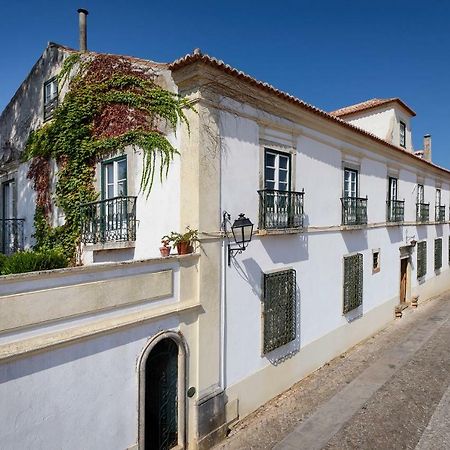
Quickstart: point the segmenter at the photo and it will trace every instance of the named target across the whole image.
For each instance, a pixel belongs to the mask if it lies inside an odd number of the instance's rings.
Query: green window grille
[[[422,241],[417,244],[417,277],[420,278],[424,276],[425,276],[426,272],[427,264],[427,250],[426,241]]]
[[[434,266],[435,270],[441,269],[442,265],[442,238],[437,238],[439,239],[435,239],[434,246]]]
[[[344,257],[344,297],[343,312],[344,314],[362,305],[363,297],[363,255],[359,253],[350,256]]]
[[[267,274],[264,274],[263,299],[263,353],[265,354],[294,340],[296,336],[296,273],[294,269],[290,269]]]

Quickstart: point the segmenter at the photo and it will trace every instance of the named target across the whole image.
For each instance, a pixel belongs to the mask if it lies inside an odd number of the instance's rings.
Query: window
[[[376,273],[380,271],[380,250],[378,249],[372,251],[372,267],[373,273]]]
[[[440,189],[436,189],[436,198],[435,202],[436,206],[441,206],[441,191]]]
[[[102,163],[102,177],[103,181],[102,190],[102,196],[103,200],[119,197],[127,196],[127,160],[126,155],[112,160]]]
[[[424,203],[424,187],[422,184],[418,184],[417,187],[417,203],[422,204]]]
[[[398,191],[397,186],[398,188],[398,179],[393,177],[389,177],[389,187],[388,198],[391,202],[395,202],[397,199]]]
[[[257,192],[260,198],[259,211],[259,229],[269,229],[300,228],[303,224],[303,192],[297,192],[291,191],[291,154],[269,149],[265,149],[264,158],[264,189]]]
[[[264,274],[263,299],[263,355],[294,340],[296,336],[296,272],[292,269]]]
[[[56,77],[44,83],[44,120],[48,120],[52,117],[54,109],[55,109],[58,103],[58,86],[57,79]]]
[[[265,149],[264,168],[264,189],[286,191],[290,190],[290,155],[278,152],[273,150]]]
[[[400,142],[400,146],[406,148],[406,126],[404,122],[400,121]]]
[[[435,270],[439,270],[442,266],[442,240],[443,239],[439,238],[434,240],[434,268]]]
[[[427,248],[426,241],[422,241],[417,244],[417,278],[421,278],[421,277],[425,276],[427,268]]]
[[[356,170],[345,168],[344,171],[344,198],[356,198],[358,195],[358,171]]]
[[[363,297],[363,255],[359,253],[350,256],[344,257],[343,304],[343,313],[345,314],[357,308],[362,305]]]

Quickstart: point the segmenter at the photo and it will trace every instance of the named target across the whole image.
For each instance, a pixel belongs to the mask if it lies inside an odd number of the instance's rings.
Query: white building
[[[139,149],[128,148],[97,167],[97,179],[110,164],[114,197],[126,182],[128,196],[135,196],[135,234],[108,234],[95,243],[85,236],[83,251],[84,267],[2,277],[0,292],[0,396],[8,407],[0,410],[0,440],[4,449],[82,449],[169,448],[177,443],[183,448],[206,448],[224,436],[228,424],[243,417],[337,355],[386,325],[416,295],[423,301],[449,288],[449,233],[450,171],[414,155],[410,122],[415,113],[399,99],[374,100],[328,114],[198,51],[165,66],[133,58],[134,64],[152,64],[164,87],[194,101],[196,111],[187,111],[190,133],[183,127],[169,137],[180,152],[163,183],[156,183],[148,199],[138,191],[142,159]],[[26,178],[27,166],[18,161],[30,129],[39,126],[44,118],[46,98],[54,99],[55,87],[48,87],[70,50],[51,43],[0,117],[1,148],[14,149],[3,156],[2,189],[2,219],[24,219],[24,246],[31,246],[35,193]],[[200,230],[200,244],[194,255],[159,257],[160,237],[171,230],[182,230],[187,225]],[[254,236],[245,251],[228,256],[230,223],[242,212],[255,223]],[[57,211],[52,219],[57,223],[65,219]]]

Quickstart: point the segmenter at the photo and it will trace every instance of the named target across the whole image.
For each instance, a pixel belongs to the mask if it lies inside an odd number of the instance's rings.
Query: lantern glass
[[[232,231],[235,242],[239,245],[245,248],[251,240],[252,236],[253,227],[253,223],[247,218],[246,218],[244,214],[240,214],[238,218],[234,222],[232,226]]]

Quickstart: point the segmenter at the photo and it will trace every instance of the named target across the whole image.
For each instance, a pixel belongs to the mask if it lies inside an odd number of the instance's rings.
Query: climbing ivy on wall
[[[162,88],[155,83],[155,69],[135,62],[127,58],[111,55],[75,53],[66,58],[59,76],[59,93],[66,85],[68,90],[62,102],[54,112],[52,120],[30,134],[24,154],[24,161],[31,161],[27,175],[37,193],[36,209],[34,217],[36,249],[59,248],[73,263],[79,239],[82,219],[80,205],[97,200],[98,194],[94,189],[95,165],[100,160],[124,150],[126,146],[140,147],[143,154],[143,170],[140,187],[148,196],[154,181],[156,166],[161,180],[167,175],[170,163],[178,152],[168,140],[164,131],[168,129],[174,130],[180,121],[188,126],[184,110],[193,108],[188,101]],[[65,225],[54,227],[50,224],[51,206],[51,160],[56,160],[57,168],[55,194],[56,203],[65,213]]]

